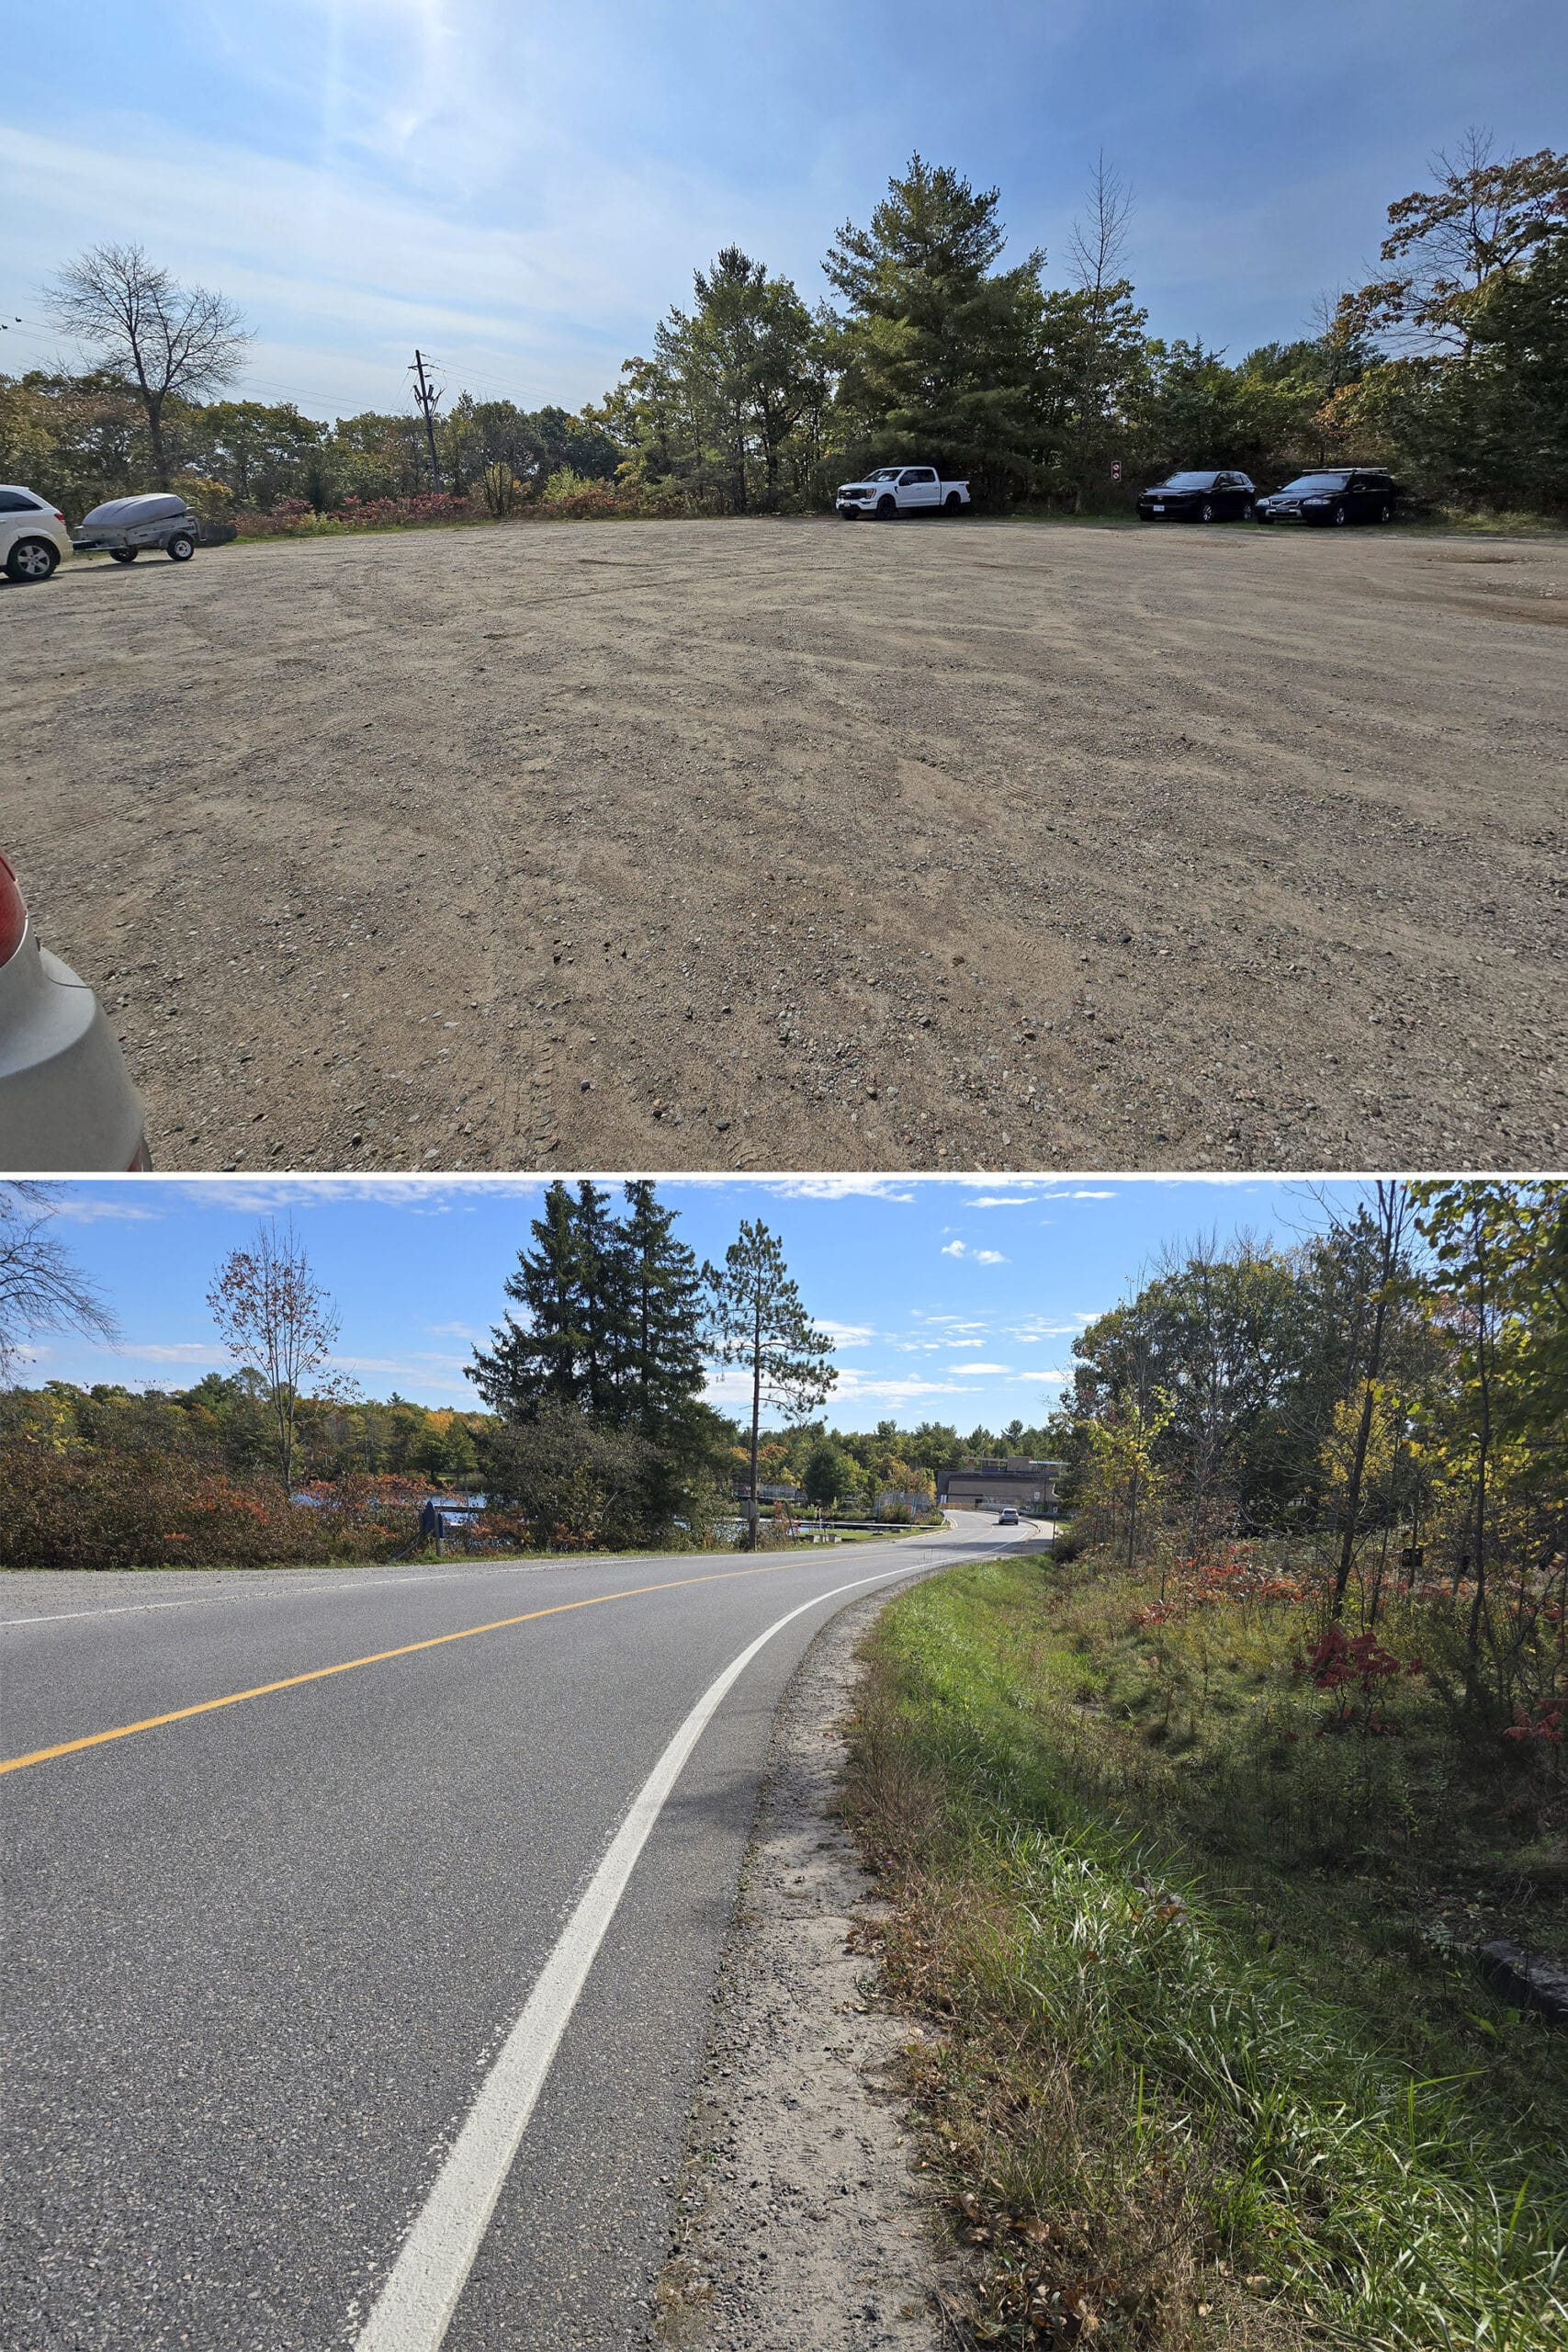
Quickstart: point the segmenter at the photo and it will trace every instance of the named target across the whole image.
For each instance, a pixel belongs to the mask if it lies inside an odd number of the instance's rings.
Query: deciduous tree
[[[169,469],[163,432],[164,406],[173,396],[194,401],[231,381],[239,371],[250,335],[236,307],[220,294],[201,287],[181,288],[169,271],[152,263],[140,243],[95,245],[62,270],[47,297],[53,315],[64,330],[96,351],[100,364],[133,381],[146,413],[155,479],[161,489],[168,487]]]
[[[339,1318],[327,1292],[316,1279],[291,1224],[279,1228],[275,1219],[259,1220],[253,1245],[231,1252],[218,1269],[207,1300],[229,1354],[262,1380],[271,1416],[284,1488],[293,1483],[297,1430],[304,1385],[328,1363],[338,1335]]]
[[[29,1340],[47,1332],[71,1332],[112,1344],[119,1336],[116,1317],[96,1284],[83,1273],[52,1230],[57,1213],[46,1187],[23,1181],[0,1183],[0,1386],[8,1385]]]

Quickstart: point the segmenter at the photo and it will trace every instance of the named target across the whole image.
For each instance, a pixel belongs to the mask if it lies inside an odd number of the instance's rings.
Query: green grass
[[[1413,1907],[1419,1871],[1389,1872],[1375,1847],[1419,1850],[1438,1733],[1427,1725],[1413,1759],[1400,1742],[1290,1741],[1288,1716],[1324,1702],[1283,1677],[1267,1612],[1205,1625],[1177,1676],[1151,1677],[1126,1589],[1035,1562],[996,1563],[929,1580],[891,1606],[873,1637],[846,1805],[896,1904],[883,1962],[892,1993],[946,2024],[913,2078],[935,2161],[984,2253],[975,2331],[982,2341],[1059,2342],[1076,2296],[1108,2346],[1343,2344],[1539,2352],[1568,2343],[1568,2267],[1561,2151],[1568,2098],[1561,2037],[1505,2009]],[[1298,1764],[1324,1827],[1290,1844],[1278,1826]],[[1175,1704],[1145,1686],[1177,1679]]]

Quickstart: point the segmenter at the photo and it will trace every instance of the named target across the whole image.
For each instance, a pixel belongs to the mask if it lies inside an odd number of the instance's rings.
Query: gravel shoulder
[[[1562,1160],[1568,1097],[1559,1049],[1568,878],[1568,561],[1562,541],[1247,530],[1058,528],[1025,520],[850,528],[827,519],[514,526],[229,548],[186,565],[78,566],[41,589],[0,589],[9,771],[4,827],[44,938],[104,996],[148,1104],[153,1157],[164,1169],[1552,1166]]]
[[[818,1637],[798,1668],[778,1713],[757,1819],[719,1971],[715,2026],[677,2194],[677,2240],[658,2288],[657,2340],[679,2352],[937,2352],[942,2339],[934,2299],[943,2278],[931,2202],[910,2166],[915,2149],[893,2076],[910,2029],[866,1998],[874,1960],[846,1946],[853,1929],[876,1918],[882,1908],[835,1811],[845,1752],[841,1729],[857,1678],[855,1644],[890,1596],[885,1590],[843,1611]]]

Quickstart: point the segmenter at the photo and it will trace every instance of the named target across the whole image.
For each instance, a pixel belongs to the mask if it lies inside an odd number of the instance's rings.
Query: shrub
[[[345,529],[403,527],[474,519],[484,511],[467,499],[446,492],[426,492],[406,498],[345,499],[341,505],[320,514],[301,499],[282,499],[267,513],[241,514],[236,518],[239,536],[243,538],[335,535]]]
[[[384,1558],[416,1540],[418,1512],[412,1502],[381,1490],[399,1482],[361,1480],[310,1490],[310,1501],[293,1500],[276,1482],[236,1477],[202,1462],[145,1452],[74,1449],[57,1452],[21,1440],[0,1447],[0,1566],[107,1570],[136,1566],[299,1565]]]
[[[675,1511],[668,1460],[634,1432],[600,1428],[576,1412],[553,1409],[528,1423],[509,1424],[489,1438],[484,1466],[488,1498],[511,1526],[527,1530],[535,1545],[563,1550],[634,1547],[661,1537]]]

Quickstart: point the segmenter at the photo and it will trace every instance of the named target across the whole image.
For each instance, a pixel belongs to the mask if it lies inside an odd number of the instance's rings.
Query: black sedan
[[[1324,469],[1299,477],[1280,490],[1256,503],[1257,520],[1263,523],[1294,521],[1337,526],[1361,522],[1389,523],[1393,520],[1398,493],[1395,484],[1386,469],[1365,468]]]
[[[1256,500],[1255,485],[1244,472],[1219,470],[1194,470],[1171,473],[1165,481],[1140,492],[1136,506],[1140,520],[1174,519],[1205,523],[1226,518],[1251,519]]]

